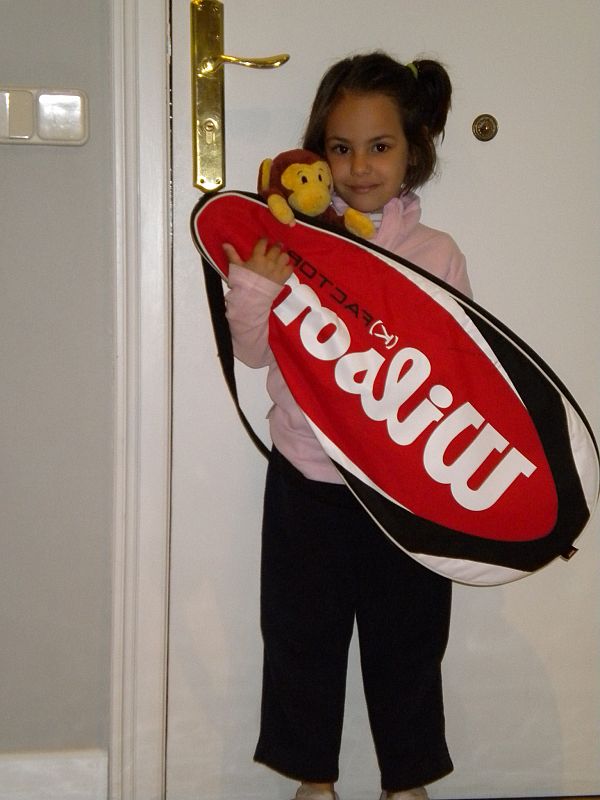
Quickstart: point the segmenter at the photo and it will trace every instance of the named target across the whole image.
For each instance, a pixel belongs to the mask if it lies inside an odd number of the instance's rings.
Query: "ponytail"
[[[451,104],[452,86],[446,69],[437,61],[424,59],[412,62],[416,68],[417,76],[417,91],[419,99],[419,106],[423,122],[430,132],[432,136],[436,137],[443,134],[448,114]]]

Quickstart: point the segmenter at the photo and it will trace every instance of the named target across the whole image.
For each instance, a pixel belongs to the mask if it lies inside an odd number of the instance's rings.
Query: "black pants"
[[[359,639],[362,675],[370,722],[384,790],[395,791],[417,787],[443,777],[453,769],[445,741],[441,672],[441,663],[447,643],[451,600],[451,583],[416,563],[388,540],[345,487],[308,480],[275,450],[268,469],[263,526],[261,620],[264,643],[264,662],[261,731],[254,759],[296,780],[327,783],[338,779],[338,760],[342,730],[348,650],[356,618]]]

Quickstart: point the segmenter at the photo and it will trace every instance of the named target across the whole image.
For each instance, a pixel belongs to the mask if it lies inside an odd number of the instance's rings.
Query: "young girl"
[[[450,625],[451,583],[418,564],[386,538],[346,488],[334,466],[317,441],[283,379],[269,347],[267,325],[270,306],[293,270],[280,246],[261,239],[245,264],[231,245],[224,245],[230,263],[227,313],[237,357],[251,367],[268,367],[267,388],[273,404],[269,417],[273,448],[268,470],[264,506],[261,599],[264,662],[261,731],[254,759],[300,782],[297,800],[333,800],[338,771],[348,649],[356,619],[365,696],[381,776],[382,800],[427,799],[426,785],[453,770],[445,741],[441,667]],[[321,80],[302,145],[326,158],[333,172],[336,210],[351,206],[371,216],[378,230],[373,242],[419,265],[464,292],[470,293],[464,257],[449,235],[420,224],[420,201],[412,191],[432,177],[436,161],[435,139],[443,133],[451,97],[451,85],[445,69],[436,61],[420,60],[404,66],[381,52],[347,58],[333,66]]]

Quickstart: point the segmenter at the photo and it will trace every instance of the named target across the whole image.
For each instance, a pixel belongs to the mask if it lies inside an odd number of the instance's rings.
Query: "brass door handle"
[[[261,58],[245,58],[223,54],[223,4],[218,0],[190,0],[191,39],[192,89],[193,185],[205,192],[210,192],[223,188],[225,184],[224,82],[223,77],[223,64],[232,64],[259,69],[279,67],[289,59],[289,55],[283,54]]]
[[[199,75],[206,75],[216,71],[223,63],[236,64],[242,66],[253,68],[272,68],[279,67],[289,59],[289,55],[285,54],[281,54],[269,57],[253,58],[238,57],[224,54],[220,54],[214,58],[208,58],[203,60],[199,67],[198,72]]]

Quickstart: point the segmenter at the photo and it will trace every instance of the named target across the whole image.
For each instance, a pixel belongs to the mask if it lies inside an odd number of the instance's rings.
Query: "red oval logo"
[[[296,271],[273,305],[270,321],[270,344],[289,387],[329,455],[359,477],[414,514],[454,530],[500,541],[530,541],[550,534],[556,522],[558,502],[554,480],[534,424],[495,356],[459,302],[432,280],[341,236],[298,223],[292,228],[281,226],[260,202],[238,196],[229,196],[227,214],[210,215],[211,203],[203,208],[203,244],[225,275],[227,268],[220,244],[231,240],[243,257],[260,235],[282,243],[292,259]]]

